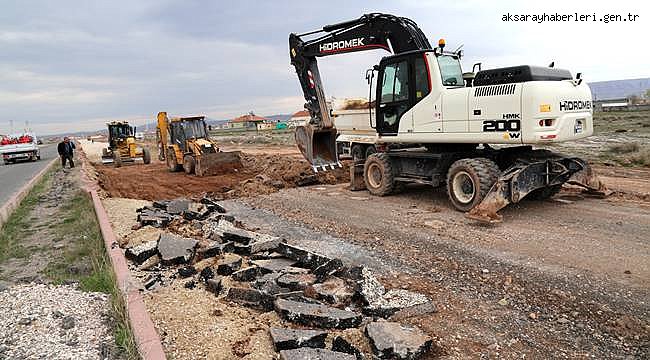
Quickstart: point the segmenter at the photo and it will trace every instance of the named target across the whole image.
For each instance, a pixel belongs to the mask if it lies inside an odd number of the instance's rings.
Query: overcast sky
[[[319,28],[326,24],[352,19],[368,12],[387,12],[411,18],[418,23],[433,45],[443,36],[451,50],[464,43],[464,68],[469,69],[474,62],[481,61],[485,68],[524,64],[546,65],[552,61],[559,67],[582,73],[587,81],[650,77],[650,15],[648,1],[545,1],[526,6],[524,1],[428,1],[424,0],[324,1],[200,1],[196,0],[66,1],[0,0],[0,133],[10,132],[10,119],[18,131],[28,121],[31,128],[41,134],[100,129],[109,120],[125,119],[140,124],[164,110],[172,114],[205,114],[214,119],[230,118],[251,111],[264,115],[293,112],[301,109],[303,101],[297,77],[289,63],[287,34]],[[367,93],[364,71],[388,53],[377,50],[321,59],[320,64],[327,95],[338,97],[364,97]],[[563,13],[639,15],[635,22],[574,22],[564,23],[502,22],[503,14],[533,14],[542,13]]]

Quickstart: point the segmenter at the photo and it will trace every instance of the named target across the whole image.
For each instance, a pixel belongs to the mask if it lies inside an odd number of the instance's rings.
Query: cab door
[[[377,129],[380,135],[397,135],[402,116],[411,106],[411,98],[409,62],[408,57],[399,57],[388,61],[380,69],[379,77],[382,81],[377,88]]]

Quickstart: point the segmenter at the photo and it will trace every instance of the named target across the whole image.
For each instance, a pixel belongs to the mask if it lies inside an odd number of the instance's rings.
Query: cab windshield
[[[184,131],[185,136],[187,139],[192,138],[206,138],[207,136],[204,122],[199,120],[191,120],[189,121],[184,121],[182,124]]]
[[[449,55],[442,55],[437,58],[442,80],[443,86],[463,86],[464,84],[461,66],[459,61],[457,57]]]

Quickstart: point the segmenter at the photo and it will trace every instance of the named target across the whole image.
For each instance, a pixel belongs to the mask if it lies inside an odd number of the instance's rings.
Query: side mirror
[[[481,71],[481,69],[482,63],[478,62],[480,63],[475,63],[472,68],[472,72],[477,73],[479,71]],[[475,69],[478,67],[478,71]]]
[[[373,70],[378,71],[380,70],[379,64],[378,66],[377,64],[373,66]]]

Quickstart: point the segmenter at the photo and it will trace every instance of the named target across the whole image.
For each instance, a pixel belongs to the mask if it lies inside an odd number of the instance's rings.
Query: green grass
[[[0,229],[0,263],[12,258],[24,258],[29,257],[30,253],[20,242],[21,238],[25,235],[25,229],[30,229],[30,222],[29,215],[36,206],[40,197],[50,185],[53,170],[49,170],[43,177],[30,191],[20,204],[14,211],[5,224]]]
[[[79,191],[70,201],[60,207],[62,221],[54,227],[55,234],[67,243],[62,257],[50,263],[43,272],[56,283],[71,281],[77,281],[81,290],[86,291],[107,293],[111,295],[111,302],[115,340],[116,344],[128,359],[140,359],[129,323],[127,310],[119,289],[108,257],[105,250],[104,241],[96,217],[91,199],[85,192]],[[71,267],[76,270],[71,272]]]

